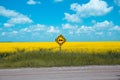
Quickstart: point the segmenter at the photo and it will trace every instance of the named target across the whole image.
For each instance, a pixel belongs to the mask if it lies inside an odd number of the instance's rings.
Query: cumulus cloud
[[[97,35],[103,35],[103,32],[96,32]]]
[[[46,30],[47,26],[46,28],[46,25],[38,24],[34,24],[36,25],[31,25],[28,27],[22,29],[19,31],[26,32],[32,32],[39,31]]]
[[[114,8],[112,7],[108,7],[108,5],[105,1],[101,0],[90,0],[88,3],[84,4],[80,5],[82,4],[75,3],[71,4],[70,9],[76,12],[74,13],[76,14],[71,14],[67,13],[67,15],[65,12],[65,19],[68,21],[75,22],[79,22],[77,21],[80,20],[82,18],[93,16],[101,16],[106,14],[112,10]],[[78,19],[74,21],[73,21],[73,17],[75,17],[75,19]],[[72,20],[71,18],[67,18],[67,16],[72,17]]]
[[[40,35],[42,32],[42,37],[46,36],[44,35],[48,36],[49,34],[53,35],[53,34],[55,35],[61,33],[68,36],[68,35],[71,36],[75,36],[77,37],[81,35],[81,36],[90,37],[101,37],[110,36],[114,36],[116,34],[120,34],[120,26],[114,24],[113,22],[105,20],[106,21],[101,22],[97,22],[97,21],[92,25],[88,26],[90,25],[85,26],[87,25],[77,25],[68,23],[60,25],[63,27],[59,28],[54,26],[49,26],[41,24],[37,24],[31,25],[27,27],[23,28],[22,29],[17,31],[15,30],[14,30],[10,32],[2,32],[1,36],[12,35],[12,37],[15,36],[22,34],[22,36],[27,34],[28,36],[28,32],[30,36],[32,36],[36,37]]]
[[[71,10],[76,11],[81,17],[84,16],[82,17],[86,16],[84,17],[89,16],[100,16],[105,14],[111,11],[113,7],[108,7],[107,3],[105,1],[101,0],[90,0],[90,2],[89,3],[80,5],[81,4],[75,3],[71,4]]]
[[[17,34],[19,32],[17,31],[12,31],[12,34]]]
[[[120,0],[114,0],[114,3],[118,5],[119,7],[120,5]]]
[[[5,7],[1,6],[0,7],[0,15],[6,17],[10,18],[13,17],[20,15],[18,14],[20,13],[16,12],[13,10],[6,9]]]
[[[73,31],[69,31],[68,34],[70,34],[70,35],[74,33]]]
[[[111,28],[108,30],[115,31],[120,31],[120,26],[116,26]]]
[[[97,22],[94,24],[94,28],[99,29],[99,30],[104,29],[102,30],[108,29],[114,26],[113,22],[105,20],[106,21],[101,22]]]
[[[74,14],[64,13],[65,17],[64,19],[68,21],[69,22],[78,22],[76,23],[81,22],[81,19],[77,16],[79,15]]]
[[[63,0],[54,0],[54,2],[63,2]]]
[[[13,10],[6,9],[5,7],[1,6],[0,7],[0,15],[6,17],[10,19],[5,23],[4,24],[5,27],[11,27],[16,25],[19,24],[32,23],[33,21],[28,17],[27,16]]]
[[[46,25],[38,24],[34,25],[32,25],[31,28],[33,31],[37,31],[46,30],[47,26],[46,28]]]
[[[6,32],[2,32],[2,34],[0,35],[5,36],[6,34]]]
[[[57,27],[44,25],[42,24],[34,24],[36,25],[32,25],[28,27],[24,28],[21,29],[20,32],[24,32],[24,33],[28,32],[32,33],[36,32],[40,32],[41,30],[41,32],[54,33],[59,33],[60,31]]]
[[[88,34],[96,30],[92,29],[94,28],[90,26],[83,26],[85,25],[81,26],[81,27],[77,29],[76,33],[78,34],[83,33],[88,33]]]
[[[102,35],[104,31],[105,32],[109,32],[110,27],[112,31],[113,30],[119,30],[119,27],[114,28],[116,27],[115,26],[112,21],[108,21],[107,20],[100,22],[94,21],[93,25],[90,26],[82,25],[81,26],[77,25],[73,24],[75,25],[69,23],[63,24],[62,25],[62,29],[64,30],[69,34],[74,34],[72,33],[81,34],[89,34],[93,33],[98,35]]]
[[[61,31],[59,29],[54,27],[55,26],[50,26],[50,27],[47,32],[52,33],[59,33]]]
[[[24,28],[19,31],[23,32],[31,32],[31,29],[27,28]]]
[[[33,21],[31,20],[26,16],[20,15],[22,16],[12,18],[10,19],[5,23],[4,24],[5,27],[9,27],[14,26],[17,24],[21,24],[30,23]]]
[[[32,0],[28,0],[27,3],[28,5],[32,5],[41,4],[41,2],[39,1]]]
[[[72,25],[68,23],[64,24],[62,24],[62,28],[65,29],[75,29],[79,26],[75,25]]]
[[[6,27],[10,27],[15,25],[14,24],[8,23],[6,23],[2,24]]]
[[[111,36],[114,32],[119,33],[120,33],[120,26],[116,25],[111,21],[105,20],[106,21],[98,22],[96,20],[94,24],[90,26],[82,25],[81,26],[77,25],[73,25],[69,23],[63,24],[62,25],[62,29],[66,31],[66,33],[71,34],[69,35],[73,34],[77,35],[75,34],[79,35],[83,34],[84,35],[92,35],[90,36],[94,35],[103,36],[109,34],[111,31]]]
[[[0,36],[8,36],[12,38],[12,37],[17,38],[18,35],[20,39],[20,37],[26,39],[30,40],[28,39],[32,39],[37,40],[34,38],[38,38],[36,37],[43,39],[44,39],[44,36],[48,36],[49,38],[50,34],[53,35],[54,34],[55,35],[59,33],[60,33],[60,29],[57,27],[53,26],[49,26],[42,24],[33,24],[31,25],[30,25],[20,29],[14,29],[4,32],[1,33]]]

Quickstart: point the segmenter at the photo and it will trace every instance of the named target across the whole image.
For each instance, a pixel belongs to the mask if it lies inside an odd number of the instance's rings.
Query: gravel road
[[[120,80],[120,65],[115,65],[117,66],[91,66],[75,67],[59,67],[43,68],[28,68],[12,69],[0,69],[0,80]]]

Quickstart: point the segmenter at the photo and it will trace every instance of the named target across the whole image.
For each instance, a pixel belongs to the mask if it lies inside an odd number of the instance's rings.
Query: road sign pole
[[[62,52],[62,48],[61,50],[62,46],[58,47],[60,48],[60,55]]]

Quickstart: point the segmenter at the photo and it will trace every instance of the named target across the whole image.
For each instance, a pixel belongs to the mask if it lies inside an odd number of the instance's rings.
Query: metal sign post
[[[62,52],[61,46],[60,45],[60,55]]]
[[[60,35],[54,40],[59,44],[60,48],[59,46],[60,50],[59,48],[60,52],[61,54],[62,52],[62,46],[64,42],[65,44],[66,40],[64,37],[65,36]]]

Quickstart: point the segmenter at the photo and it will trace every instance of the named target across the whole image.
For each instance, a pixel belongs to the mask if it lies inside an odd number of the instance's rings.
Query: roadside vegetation
[[[30,51],[26,51],[25,49],[17,49],[16,52],[0,52],[0,68],[14,68],[31,67],[50,67],[67,66],[77,66],[94,65],[120,65],[120,54],[119,50],[109,50],[102,53],[92,52],[94,53],[85,52],[81,51],[83,52],[75,52],[73,51],[69,52],[63,51],[60,53],[57,51],[53,51],[49,49],[42,49]]]

